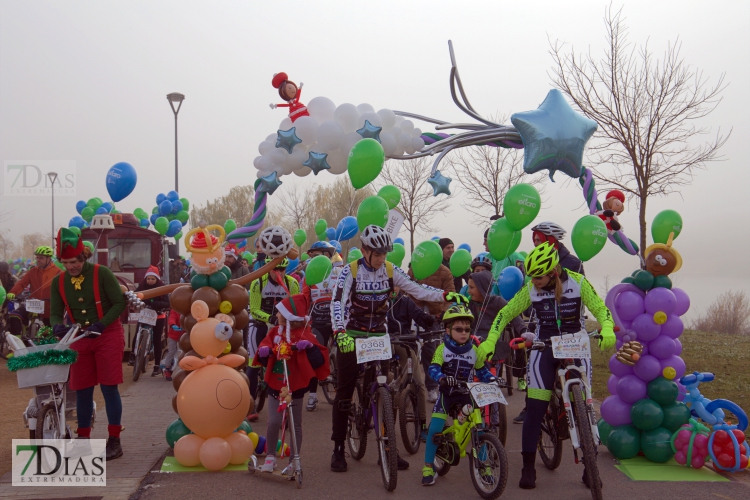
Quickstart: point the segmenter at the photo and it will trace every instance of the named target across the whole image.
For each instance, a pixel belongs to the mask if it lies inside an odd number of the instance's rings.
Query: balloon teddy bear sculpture
[[[177,410],[183,422],[194,433],[183,436],[176,442],[174,448],[175,457],[182,466],[195,466],[199,464],[212,471],[221,470],[229,464],[243,464],[253,452],[252,440],[244,433],[236,430],[242,423],[250,408],[252,401],[246,381],[235,368],[245,362],[245,356],[229,353],[233,322],[232,317],[220,313],[211,319],[208,305],[199,299],[191,304],[191,315],[197,322],[191,329],[190,340],[192,348],[200,357],[188,354],[181,359],[179,365],[189,373],[180,386],[176,398]]]

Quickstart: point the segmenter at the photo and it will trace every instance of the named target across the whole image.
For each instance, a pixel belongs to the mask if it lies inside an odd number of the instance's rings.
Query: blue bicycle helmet
[[[318,241],[313,243],[310,248],[308,252],[315,251],[320,251],[327,254],[330,258],[332,256],[335,249],[331,244],[325,241]]]
[[[473,273],[476,267],[480,265],[486,267],[491,270],[492,270],[493,265],[488,252],[484,252],[477,255],[472,261],[470,267]]]

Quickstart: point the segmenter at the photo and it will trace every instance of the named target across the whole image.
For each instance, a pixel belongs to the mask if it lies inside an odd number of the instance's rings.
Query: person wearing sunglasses
[[[529,340],[546,340],[554,336],[577,333],[584,329],[583,306],[587,307],[601,325],[600,349],[605,350],[615,346],[614,323],[610,312],[591,284],[580,274],[561,267],[557,250],[550,242],[544,242],[536,247],[524,261],[525,272],[532,280],[521,289],[497,315],[487,339],[478,347],[478,353],[482,361],[493,355],[497,341],[508,323],[531,305],[537,317],[536,332],[522,335]],[[536,480],[535,465],[536,453],[543,418],[550,400],[555,381],[557,361],[554,357],[551,348],[540,351],[532,351],[529,358],[527,402],[527,412],[522,431],[522,447],[523,467],[519,486],[524,489],[534,489]],[[583,482],[587,484],[587,475],[584,469]],[[590,375],[590,363],[585,362],[587,370]]]

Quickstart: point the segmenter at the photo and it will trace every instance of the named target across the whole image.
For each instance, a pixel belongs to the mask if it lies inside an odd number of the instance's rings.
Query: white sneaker
[[[318,394],[314,393],[309,394],[309,395],[306,407],[307,412],[308,411],[315,411],[317,408],[318,400],[317,395]]]
[[[431,403],[435,403],[439,397],[439,393],[438,389],[433,389],[428,391],[428,401]]]
[[[276,464],[276,460],[275,456],[269,455],[270,456],[266,456],[265,461],[262,467],[261,468],[261,472],[265,472],[270,473],[275,469]]]
[[[293,476],[296,470],[293,463],[290,462],[282,471],[281,474],[283,476]]]

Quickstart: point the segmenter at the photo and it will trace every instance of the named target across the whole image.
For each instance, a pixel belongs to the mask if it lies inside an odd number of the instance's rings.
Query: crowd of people
[[[554,222],[544,222],[531,228],[535,248],[526,256],[516,252],[499,261],[490,255],[485,232],[485,251],[475,256],[467,273],[454,277],[448,266],[456,245],[449,237],[438,240],[444,260],[435,273],[417,281],[411,270],[402,270],[386,259],[393,246],[390,234],[378,226],[368,226],[360,233],[362,257],[347,264],[331,243],[317,240],[307,251],[309,258],[324,256],[331,260],[332,270],[321,283],[306,284],[302,265],[292,273],[285,272],[289,262],[285,257],[273,270],[247,285],[250,322],[242,333],[250,361],[246,369],[252,396],[256,396],[262,372],[268,396],[267,441],[275,444],[281,422],[277,412],[284,383],[293,400],[296,443],[302,444],[302,407],[311,412],[318,408],[317,384],[329,376],[328,347],[336,343],[336,390],[331,423],[332,454],[330,468],[334,473],[348,471],[344,449],[351,402],[359,369],[354,345],[357,339],[412,333],[415,325],[424,330],[443,332],[442,341],[425,344],[420,360],[410,351],[394,346],[402,365],[410,357],[419,390],[419,422],[426,445],[422,485],[436,484],[434,434],[442,430],[450,406],[469,396],[454,390],[459,383],[475,379],[491,383],[502,374],[486,369],[485,360],[506,361],[511,351],[500,339],[505,328],[511,328],[513,338],[540,339],[582,331],[585,305],[602,325],[602,349],[614,346],[613,322],[609,311],[585,277],[582,263],[562,244],[566,231]],[[8,273],[7,263],[0,261],[0,279],[10,301],[24,291],[45,303],[42,319],[59,337],[65,334],[71,321],[83,325],[86,338],[72,345],[79,357],[71,368],[70,388],[77,391],[78,438],[90,437],[94,387],[99,384],[105,399],[108,422],[107,461],[123,455],[120,439],[122,407],[118,387],[123,379],[124,336],[120,316],[127,306],[118,281],[107,267],[89,263],[90,251],[75,233],[64,228],[58,233],[56,255],[63,269],[52,264],[53,248],[41,246],[35,250],[36,264],[20,281]],[[536,451],[542,422],[554,385],[554,359],[549,349],[531,353],[527,368],[525,357],[516,361],[519,389],[526,391],[526,407],[513,421],[523,425],[521,488],[534,488]],[[145,304],[159,313],[153,332],[155,363],[152,376],[171,378],[183,331],[178,313],[169,310],[168,295],[148,299]],[[241,277],[271,261],[256,243],[256,258],[249,263],[232,243],[224,247],[225,263],[234,279]],[[502,297],[497,286],[498,275],[509,266],[518,267],[528,280],[509,302]],[[274,343],[284,336],[295,346],[287,380],[275,368]],[[190,263],[179,257],[169,264],[169,282],[189,282]],[[158,267],[151,267],[136,289],[146,290],[163,285]],[[270,446],[261,470],[271,472],[277,465],[276,452]],[[398,469],[407,469],[410,463],[398,456]],[[250,413],[248,420],[257,421],[258,413]],[[430,419],[426,404],[434,404]],[[163,340],[168,347],[162,357]]]

